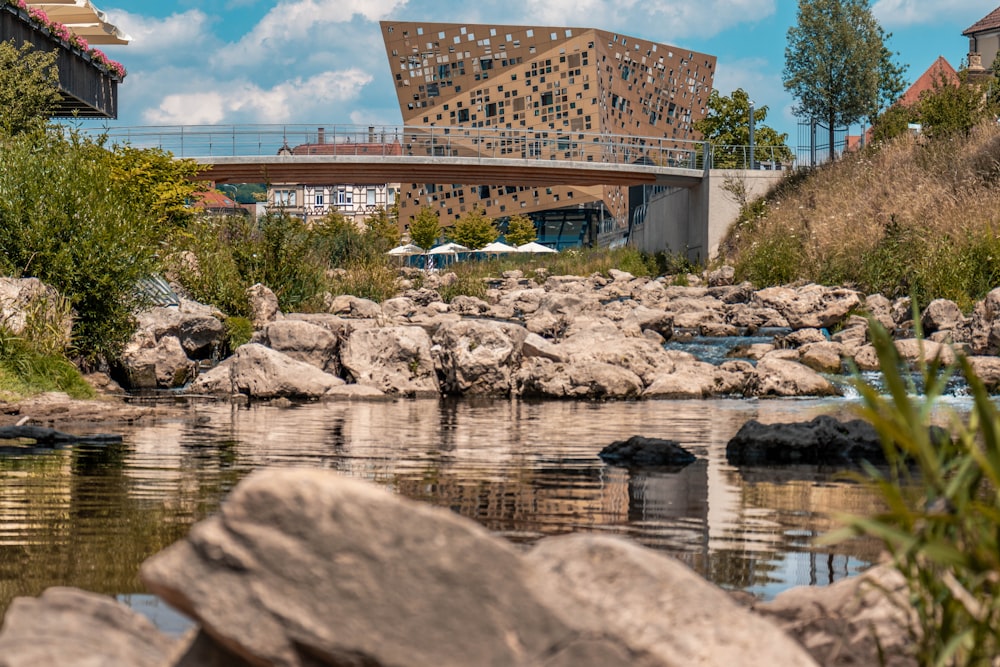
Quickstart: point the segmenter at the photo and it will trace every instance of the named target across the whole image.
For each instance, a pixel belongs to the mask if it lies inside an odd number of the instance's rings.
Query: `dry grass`
[[[731,229],[726,244],[727,260],[735,264],[739,275],[761,285],[803,279],[827,283],[848,283],[870,292],[880,291],[891,295],[914,293],[923,303],[937,297],[951,298],[966,306],[1000,283],[1000,244],[995,235],[1000,222],[1000,128],[993,123],[976,128],[967,136],[932,141],[908,136],[846,157],[783,185],[769,196],[762,215],[754,216],[752,212]]]

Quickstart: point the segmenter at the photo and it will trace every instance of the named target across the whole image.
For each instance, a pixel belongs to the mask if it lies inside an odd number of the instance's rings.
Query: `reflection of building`
[[[359,226],[379,208],[388,210],[395,204],[399,183],[370,185],[340,184],[307,185],[286,184],[269,184],[267,194],[268,207],[279,209],[308,220],[315,219],[336,211]],[[366,143],[350,139],[350,135],[330,140],[323,128],[318,128],[316,142],[304,144],[281,150],[292,155],[345,156],[386,155],[399,157],[402,153],[398,140],[388,141],[386,137],[375,137],[373,128],[369,130]]]
[[[639,137],[681,140],[696,138],[692,125],[705,115],[716,62],[713,56],[596,29],[383,22],[381,26],[404,125],[526,130],[536,130],[538,139],[568,146],[596,137],[619,138],[640,147],[645,141]],[[527,186],[405,183],[400,194],[400,220],[406,223],[424,205],[434,206],[446,226],[477,205],[496,219],[521,213],[532,217],[541,230],[540,239],[550,246],[611,239],[625,231],[630,210],[626,187]],[[531,158],[531,143],[504,157]]]
[[[56,51],[61,99],[57,104],[54,116],[66,116],[117,118],[117,87],[125,73],[119,64],[110,60],[92,45],[128,44],[131,38],[107,21],[105,14],[86,1],[42,2],[27,0],[25,10],[10,4],[0,4],[0,42],[13,41],[15,48],[29,42],[38,51]]]
[[[1000,48],[1000,6],[961,33],[969,38],[968,68],[971,74],[980,74],[992,72],[993,63]]]

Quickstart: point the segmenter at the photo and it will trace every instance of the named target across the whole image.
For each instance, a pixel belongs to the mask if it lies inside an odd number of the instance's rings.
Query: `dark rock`
[[[752,420],[744,424],[737,433],[727,444],[726,454],[730,464],[804,463],[837,463],[867,461],[874,464],[885,464],[886,460],[879,434],[871,424],[861,419],[842,421],[827,415],[821,415],[808,422],[765,424]],[[932,427],[932,436],[937,442],[948,437],[947,432],[937,427]]]
[[[76,435],[45,427],[30,425],[16,425],[0,427],[0,440],[17,439],[30,439],[41,445],[47,445],[52,446],[71,443],[84,444],[97,444],[101,445],[122,443],[122,436],[113,434]]]
[[[616,465],[652,467],[653,466],[685,466],[695,461],[696,457],[675,441],[655,438],[651,438],[635,435],[626,440],[614,442],[602,449],[598,456],[605,462]]]

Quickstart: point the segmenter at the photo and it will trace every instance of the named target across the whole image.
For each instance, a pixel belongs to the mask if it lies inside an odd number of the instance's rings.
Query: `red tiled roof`
[[[959,82],[957,72],[943,56],[939,56],[932,64],[907,90],[897,102],[902,105],[910,106],[916,103],[924,92],[932,90],[943,82],[957,86]]]
[[[193,206],[200,208],[211,209],[230,209],[239,208],[240,204],[218,191],[213,190],[195,193],[192,198],[193,200]]]
[[[962,33],[963,36],[970,36],[985,32],[993,31],[1000,29],[1000,6],[982,19],[971,26]]]
[[[292,149],[292,155],[381,155],[398,156],[402,155],[402,148],[398,140],[391,143],[326,143],[304,144],[296,146]]]

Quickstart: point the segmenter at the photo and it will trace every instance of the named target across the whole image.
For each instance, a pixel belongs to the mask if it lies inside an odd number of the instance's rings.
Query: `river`
[[[192,524],[215,510],[235,484],[255,469],[298,466],[329,469],[382,486],[400,495],[452,509],[518,544],[527,545],[544,536],[589,531],[623,535],[677,557],[718,585],[768,598],[790,586],[827,583],[859,572],[877,556],[878,545],[863,541],[831,548],[814,547],[813,538],[834,526],[833,512],[869,512],[878,502],[864,487],[839,477],[835,470],[808,465],[776,469],[730,466],[725,459],[725,443],[749,418],[767,422],[806,420],[822,412],[843,412],[849,399],[581,402],[445,399],[340,402],[281,407],[179,399],[179,416],[147,425],[124,426],[122,445],[106,448],[78,447],[37,452],[10,448],[0,456],[0,613],[17,595],[35,595],[52,585],[69,585],[120,597],[156,620],[165,630],[179,630],[185,624],[144,593],[136,573],[142,560],[183,536]],[[680,470],[630,470],[604,464],[596,455],[606,444],[635,434],[676,440],[696,454],[698,461]]]

